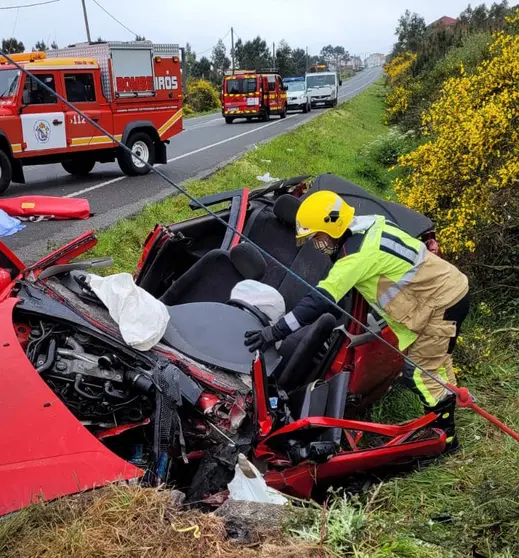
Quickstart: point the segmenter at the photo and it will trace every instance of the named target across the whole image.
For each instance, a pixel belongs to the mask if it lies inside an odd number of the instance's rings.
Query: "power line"
[[[0,7],[0,10],[11,10],[23,8],[27,8],[40,6],[59,2],[61,0],[47,0],[42,2],[29,4],[14,6],[12,6]]]
[[[210,50],[211,52],[221,39],[222,41],[224,40],[228,37],[231,32],[231,29],[229,29],[227,33],[220,39],[217,42],[217,43],[208,49],[205,50],[201,52],[196,52],[197,56],[200,56],[209,52]]]
[[[135,36],[139,35],[133,31],[125,25],[107,10],[96,0],[91,0],[110,17],[120,25]]]

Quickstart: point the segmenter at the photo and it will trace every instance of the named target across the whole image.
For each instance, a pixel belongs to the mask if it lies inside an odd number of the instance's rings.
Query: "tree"
[[[221,39],[217,43],[212,52],[212,61],[214,76],[214,80],[219,83],[223,80],[224,73],[230,68],[231,62],[226,53],[227,53],[225,45]]]
[[[307,62],[306,58],[307,58],[305,49],[300,48],[296,48],[292,50],[291,58],[293,62],[294,72],[294,76],[300,76],[305,74],[307,67]]]
[[[196,54],[193,50],[189,42],[187,42],[185,48],[185,67],[183,69],[188,77],[193,75],[193,70],[197,62],[196,58]]]
[[[53,41],[51,44],[51,49],[53,50],[57,50],[59,47],[56,41]]]
[[[6,52],[7,54],[22,53],[26,50],[23,43],[19,41],[14,38],[9,39],[2,39],[2,51]]]
[[[48,49],[46,43],[42,40],[36,43],[32,50],[35,51],[47,51]]]
[[[141,42],[146,41],[146,37],[145,36],[137,35],[135,37],[135,41],[137,42]]]
[[[322,60],[325,64],[330,65],[332,64],[335,56],[334,47],[330,44],[331,45],[324,46],[321,50],[320,56]]]
[[[236,42],[235,47],[236,60],[237,64],[240,69],[260,70],[264,70],[271,67],[273,63],[272,57],[266,41],[262,40],[260,36],[257,36],[254,40],[243,43],[241,39]]]
[[[395,33],[397,37],[397,42],[394,46],[393,51],[393,55],[397,55],[403,52],[409,51],[412,52],[418,52],[425,36],[426,30],[426,24],[423,17],[416,13],[412,13],[408,10],[406,10],[405,14],[400,17]]]
[[[211,74],[212,68],[211,61],[206,57],[202,57],[199,61],[195,62],[192,68],[191,77],[202,79],[209,79]]]
[[[279,44],[276,51],[276,69],[282,77],[287,77],[296,75],[296,69],[294,61],[292,54],[292,50],[286,41],[282,40]]]

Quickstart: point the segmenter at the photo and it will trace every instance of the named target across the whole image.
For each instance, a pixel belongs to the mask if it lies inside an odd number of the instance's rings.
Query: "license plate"
[[[318,106],[323,106],[327,103],[323,102],[319,102],[315,104]]]
[[[255,106],[256,104],[256,99],[254,98],[248,98],[247,101],[247,106]]]
[[[227,107],[227,110],[230,111],[234,111],[238,110],[238,107]]]

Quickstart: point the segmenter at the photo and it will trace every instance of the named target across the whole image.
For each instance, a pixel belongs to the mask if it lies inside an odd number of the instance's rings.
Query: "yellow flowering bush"
[[[396,122],[408,109],[409,100],[414,93],[413,89],[412,74],[412,69],[417,57],[416,53],[406,52],[393,58],[390,63],[385,65],[385,71],[389,87],[389,92],[386,98],[387,109],[386,112],[386,123]]]
[[[519,35],[502,32],[495,35],[489,58],[482,63],[472,75],[466,75],[461,67],[461,76],[446,80],[440,99],[423,115],[424,134],[431,139],[398,161],[404,172],[403,176],[395,181],[395,189],[401,202],[432,217],[436,222],[436,230],[443,249],[452,254],[474,252],[490,229],[501,231],[519,229],[519,66]],[[519,21],[519,11],[517,17],[509,22]]]

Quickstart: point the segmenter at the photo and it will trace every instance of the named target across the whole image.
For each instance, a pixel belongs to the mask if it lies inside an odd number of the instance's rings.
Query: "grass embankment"
[[[457,412],[462,451],[425,468],[376,483],[370,490],[353,500],[332,496],[326,512],[311,507],[306,517],[296,516],[289,540],[278,534],[265,545],[244,549],[225,542],[221,523],[215,518],[194,513],[170,515],[162,493],[135,488],[103,492],[79,503],[72,497],[48,506],[36,506],[0,524],[0,555],[9,557],[36,556],[156,556],[353,556],[357,558],[514,558],[519,556],[519,446],[469,411]],[[192,182],[187,188],[196,196],[257,183],[255,177],[266,172],[279,177],[309,173],[334,172],[382,194],[375,186],[381,181],[366,179],[366,164],[357,157],[361,149],[388,130],[381,124],[383,109],[382,89],[377,85],[355,99],[304,126],[253,151],[206,181]],[[457,362],[462,380],[478,397],[479,404],[519,430],[519,355],[518,332],[509,329],[518,322],[517,307],[494,302],[494,306],[476,303],[459,344]],[[114,255],[117,271],[132,271],[139,256],[145,236],[156,222],[168,223],[192,216],[185,199],[178,196],[150,206],[135,218],[122,221],[100,234],[96,255]],[[414,396],[396,390],[373,410],[372,419],[390,422],[406,420],[418,411]],[[200,525],[200,539],[194,539],[192,531],[180,532],[182,528]],[[302,539],[303,546],[293,546]]]

